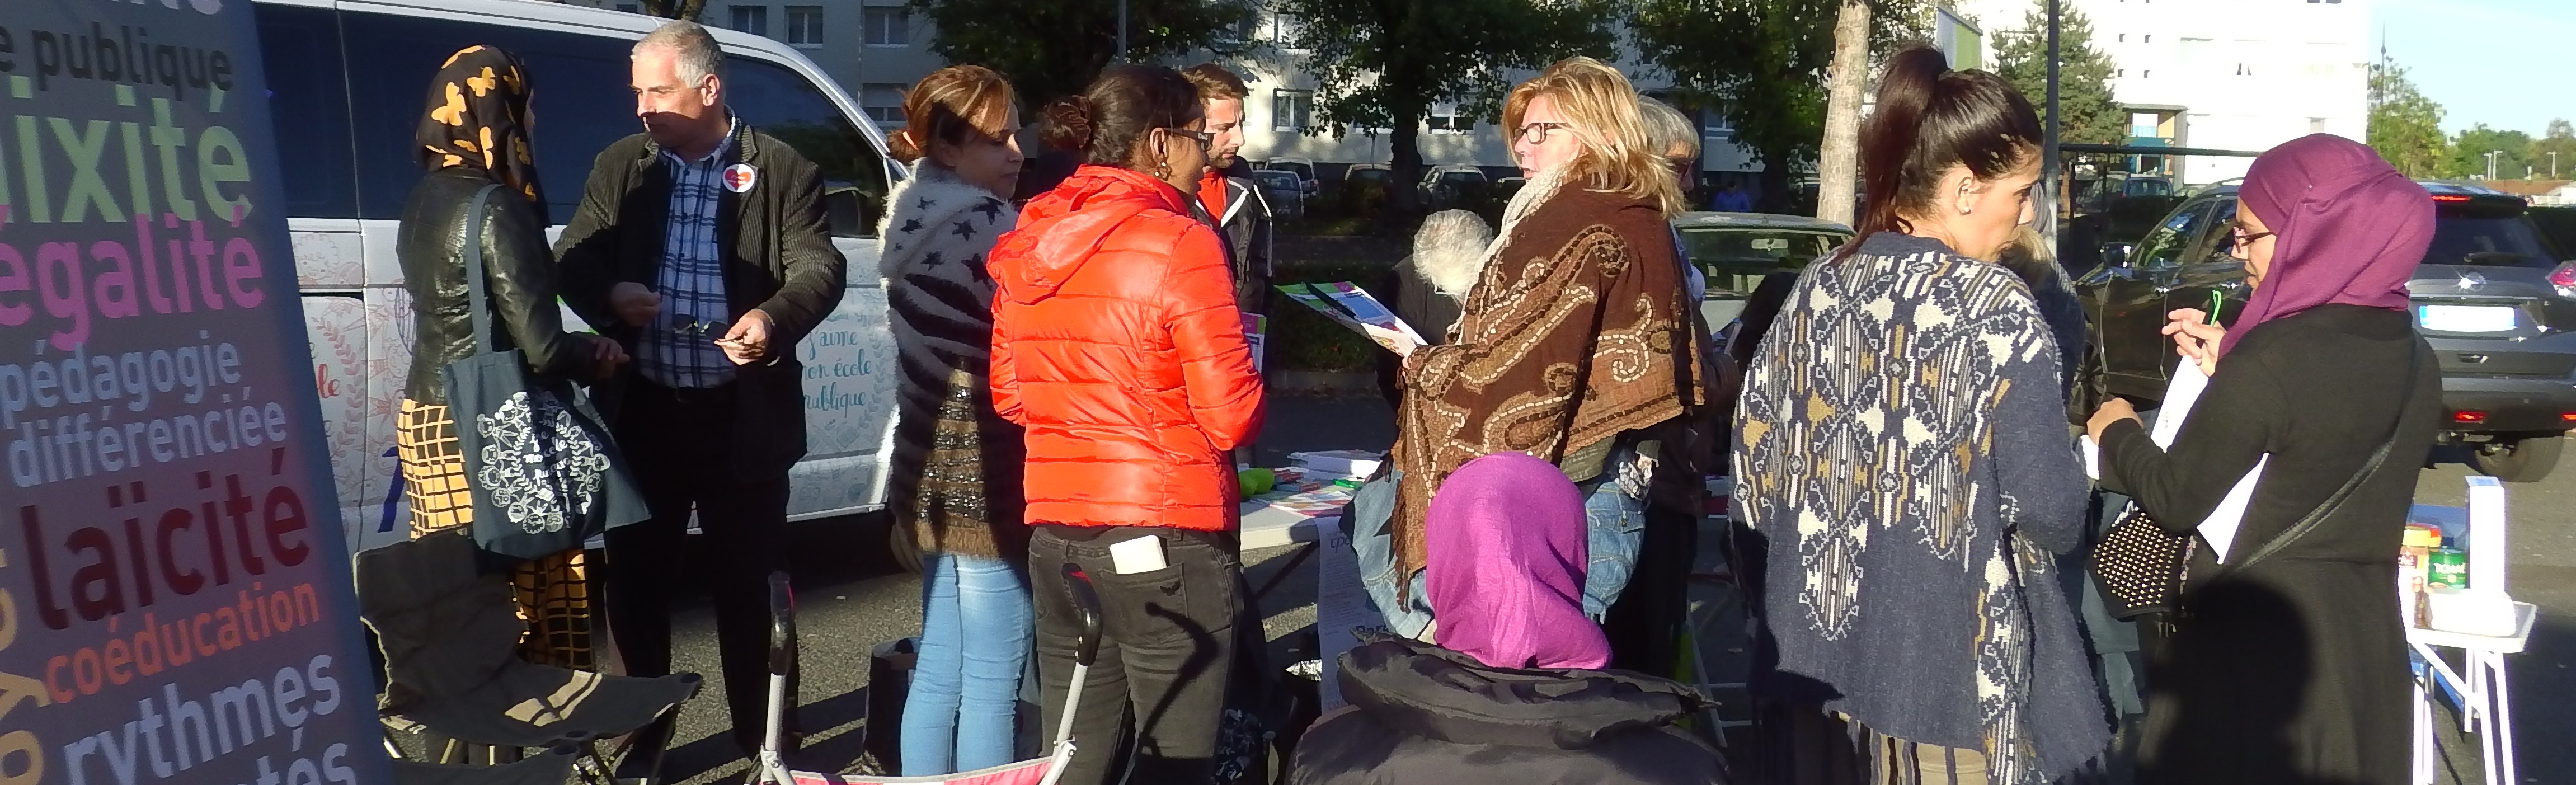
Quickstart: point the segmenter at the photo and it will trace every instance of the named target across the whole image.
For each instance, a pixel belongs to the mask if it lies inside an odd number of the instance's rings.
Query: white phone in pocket
[[[1113,544],[1110,548],[1114,571],[1119,574],[1135,574],[1157,571],[1168,567],[1164,545],[1160,537],[1149,535]]]

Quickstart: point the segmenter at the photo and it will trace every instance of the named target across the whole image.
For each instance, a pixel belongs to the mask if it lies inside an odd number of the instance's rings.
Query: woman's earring
[[[1155,179],[1168,179],[1169,175],[1169,167],[1168,162],[1158,162],[1154,174]]]

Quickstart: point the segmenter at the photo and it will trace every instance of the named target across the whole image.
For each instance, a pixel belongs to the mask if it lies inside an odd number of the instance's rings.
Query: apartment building
[[[2331,133],[2359,140],[2366,138],[2370,0],[2064,0],[2092,20],[2093,44],[2115,60],[2113,95],[2131,113],[2131,144],[2260,151],[2309,133]],[[1993,35],[2021,33],[2034,0],[1961,0],[1955,5]],[[2204,183],[2243,176],[2249,158],[2190,157],[2170,159],[2171,171],[2187,183]]]

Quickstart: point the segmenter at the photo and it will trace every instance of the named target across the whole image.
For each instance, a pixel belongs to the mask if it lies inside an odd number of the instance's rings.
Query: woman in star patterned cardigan
[[[1018,123],[1008,83],[982,67],[957,65],[926,76],[907,96],[908,126],[891,139],[894,154],[914,164],[913,176],[894,189],[880,234],[884,247],[881,259],[899,365],[897,422],[888,498],[898,531],[910,533],[924,553],[924,630],[901,730],[903,774],[910,776],[941,775],[1014,761],[1016,698],[1033,633],[1032,606],[1022,565],[1026,541],[1022,481],[1025,452],[1022,430],[996,413],[988,384],[994,285],[985,263],[994,243],[1017,222],[1017,213],[1001,196],[1012,192],[1023,160],[1015,140]]]

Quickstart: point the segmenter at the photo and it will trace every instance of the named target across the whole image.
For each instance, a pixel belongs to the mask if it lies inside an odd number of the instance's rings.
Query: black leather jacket
[[[428,174],[416,185],[406,205],[397,239],[397,255],[413,302],[416,342],[404,397],[426,404],[445,404],[444,366],[475,354],[463,253],[467,210],[475,192],[490,181],[469,168],[453,167]],[[482,240],[489,298],[496,324],[494,349],[520,348],[534,372],[577,379],[589,379],[593,369],[589,342],[565,331],[558,303],[555,266],[537,211],[522,197],[504,187],[487,199]]]

